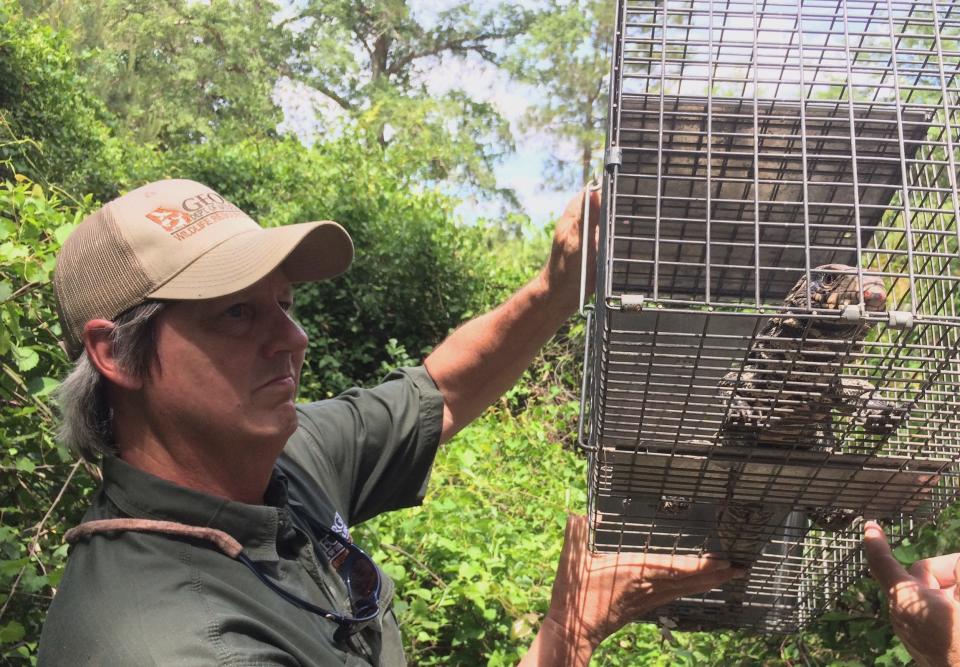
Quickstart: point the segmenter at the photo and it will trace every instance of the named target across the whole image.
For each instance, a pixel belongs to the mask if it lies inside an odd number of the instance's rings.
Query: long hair
[[[84,351],[74,364],[73,368],[55,391],[61,421],[57,439],[76,455],[95,463],[103,457],[117,455],[112,429],[113,414],[106,395],[106,380],[92,364]],[[148,301],[124,312],[114,320],[115,326],[110,336],[114,356],[123,369],[137,377],[146,377],[156,357],[155,327],[157,318],[164,308],[164,302]]]

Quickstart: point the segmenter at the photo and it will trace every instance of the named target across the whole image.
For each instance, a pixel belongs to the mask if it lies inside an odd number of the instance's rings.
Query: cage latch
[[[604,160],[606,170],[612,173],[613,169],[622,165],[622,149],[618,146],[611,146],[606,149]]]
[[[908,311],[888,311],[888,327],[894,329],[905,329],[912,328],[914,324],[914,317],[912,313]]]
[[[645,301],[644,295],[628,294],[622,294],[620,297],[620,310],[627,312],[642,312]]]

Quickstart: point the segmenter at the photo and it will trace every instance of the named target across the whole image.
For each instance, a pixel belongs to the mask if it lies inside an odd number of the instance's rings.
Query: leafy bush
[[[88,192],[106,198],[116,193],[121,183],[124,146],[111,133],[107,115],[101,103],[88,93],[85,82],[78,73],[66,37],[37,22],[25,19],[18,3],[12,0],[0,0],[0,177],[11,178],[13,173],[22,173],[41,183],[53,184],[76,198]]]
[[[408,659],[416,665],[514,665],[531,641],[546,610],[568,511],[582,511],[586,501],[584,463],[556,445],[557,433],[567,429],[575,415],[575,405],[539,404],[516,416],[504,410],[492,409],[442,448],[433,471],[427,501],[422,507],[381,516],[357,528],[356,539],[372,549],[374,558],[399,585],[396,607],[407,646]]]
[[[19,176],[15,181],[0,182],[0,384],[0,443],[0,489],[0,642],[3,658],[32,655],[36,647],[44,612],[62,572],[67,550],[62,542],[64,530],[79,521],[94,482],[54,441],[55,423],[50,395],[68,363],[58,343],[60,332],[53,304],[50,276],[58,247],[91,203],[88,197],[79,208],[64,205],[59,197]]]

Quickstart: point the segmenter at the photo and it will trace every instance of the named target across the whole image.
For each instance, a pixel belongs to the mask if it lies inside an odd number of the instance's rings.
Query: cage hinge
[[[908,311],[888,311],[888,327],[894,329],[906,329],[914,327],[914,317],[912,313]]]
[[[612,173],[613,169],[622,165],[622,149],[618,146],[611,146],[606,149],[604,159],[605,167],[607,171]]]
[[[865,319],[865,308],[859,304],[849,304],[842,309],[841,318],[848,321],[856,322]]]
[[[627,312],[642,312],[645,303],[645,299],[644,295],[622,294],[620,297],[620,310]]]

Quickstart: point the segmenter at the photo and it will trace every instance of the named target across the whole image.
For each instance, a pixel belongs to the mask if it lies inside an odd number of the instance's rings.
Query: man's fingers
[[[588,526],[586,517],[582,515],[568,514],[566,523],[563,547],[563,551],[569,557],[573,557],[577,560],[582,559],[587,552],[588,532]]]
[[[955,584],[951,587],[954,599],[960,602],[960,585]],[[960,578],[960,558],[958,558],[955,564],[954,577],[955,582]]]
[[[600,190],[588,190],[588,195],[590,198],[590,219],[592,223],[598,223],[601,204],[601,194]]]
[[[596,572],[607,569],[620,569],[629,570],[631,574],[639,573],[648,580],[659,579],[678,579],[705,572],[712,572],[731,569],[730,561],[709,557],[683,556],[660,554],[638,553],[624,553],[616,555],[595,555],[589,569]]]
[[[583,190],[572,197],[568,202],[562,216],[569,219],[574,220],[581,218],[584,205],[584,197],[587,194],[588,190]]]
[[[920,586],[930,589],[939,589],[940,587],[936,577],[928,570],[923,567],[923,561],[917,561],[908,569],[908,573],[917,581]]]
[[[960,554],[955,553],[917,561],[908,571],[923,584],[929,588],[943,589],[957,584],[957,569],[960,564]]]
[[[584,189],[575,195],[569,200],[562,216],[574,220],[581,218],[584,210],[584,196],[590,196],[590,220],[594,223],[598,222],[601,203],[601,194],[599,190]]]
[[[663,580],[656,584],[653,594],[648,601],[649,607],[654,608],[666,604],[680,597],[704,593],[721,586],[732,579],[747,573],[742,569],[729,567],[725,569],[703,572],[668,580]]]
[[[899,584],[916,582],[913,578],[894,557],[881,527],[873,521],[868,521],[865,525],[864,549],[872,576],[889,591]]]

